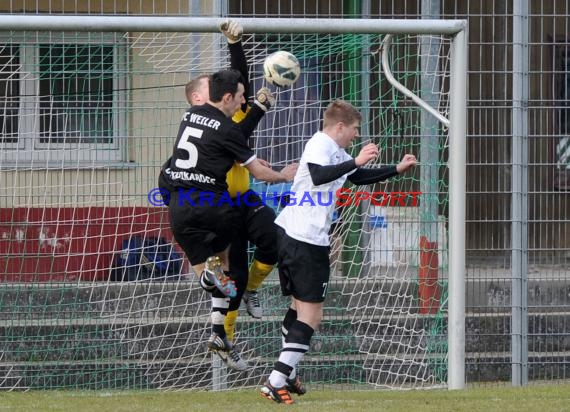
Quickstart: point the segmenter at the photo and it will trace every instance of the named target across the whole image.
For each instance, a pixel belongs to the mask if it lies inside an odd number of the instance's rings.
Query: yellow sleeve
[[[243,167],[236,163],[232,167],[228,172],[226,176],[226,180],[228,187],[228,191],[231,197],[234,198],[236,197],[238,192],[241,194],[245,193],[250,187],[250,178],[249,172],[247,168]]]
[[[245,111],[240,108],[234,115],[232,118],[232,119],[235,123],[239,123],[244,119],[248,112],[249,112],[250,108],[248,105]]]
[[[228,186],[228,191],[231,197],[234,198],[236,197],[238,192],[242,194],[248,190],[250,186],[250,176],[249,171],[245,168],[236,163],[232,167],[228,172],[226,176],[226,182]],[[249,111],[249,105],[246,110],[238,110],[232,118],[235,123],[241,122],[245,117]]]

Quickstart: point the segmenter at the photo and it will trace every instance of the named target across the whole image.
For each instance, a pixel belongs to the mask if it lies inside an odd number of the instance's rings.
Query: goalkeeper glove
[[[222,33],[226,38],[229,44],[233,44],[239,42],[241,39],[243,31],[243,28],[239,22],[235,20],[226,20],[220,24],[220,29]]]
[[[275,98],[270,90],[266,87],[261,87],[258,91],[256,95],[256,100],[253,102],[265,111],[269,110],[275,103]]]

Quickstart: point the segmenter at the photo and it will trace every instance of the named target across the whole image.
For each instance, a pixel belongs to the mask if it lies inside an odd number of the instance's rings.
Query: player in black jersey
[[[171,227],[174,237],[186,254],[196,274],[200,274],[200,283],[202,287],[212,293],[212,335],[208,342],[209,349],[216,352],[230,353],[233,347],[226,337],[224,321],[229,305],[229,297],[236,295],[235,284],[226,273],[228,269],[227,250],[241,224],[241,217],[231,200],[227,191],[226,174],[236,161],[243,165],[255,178],[270,182],[292,181],[297,165],[287,166],[278,173],[260,162],[253,151],[247,145],[242,131],[231,119],[245,101],[243,80],[239,72],[234,70],[223,70],[212,75],[209,82],[209,101],[202,105],[193,107],[185,111],[171,157],[161,172],[161,186],[168,187],[170,192],[169,211]]]
[[[262,310],[257,293],[257,289],[273,268],[277,260],[275,213],[271,208],[263,203],[257,194],[250,189],[250,176],[246,168],[235,163],[226,176],[229,194],[233,200],[239,195],[249,202],[241,202],[238,206],[242,219],[242,224],[237,237],[232,243],[229,252],[229,269],[237,290],[236,296],[231,297],[225,321],[225,329],[228,341],[233,343],[239,306],[243,296],[248,313],[255,318],[261,318]],[[231,68],[238,70],[244,79],[244,96],[249,96],[249,73],[247,61],[241,41],[243,29],[237,20],[226,20],[220,25],[220,30],[227,39]],[[274,103],[274,99],[268,88],[262,87],[257,93],[254,101],[242,105],[232,118],[233,122],[238,123],[245,137],[249,138],[257,124]],[[193,106],[204,104],[209,99],[208,75],[204,74],[193,79],[186,84],[185,90],[187,101]],[[228,354],[218,353],[228,367],[238,370],[247,370],[249,366],[234,347]],[[255,247],[253,259],[249,267],[248,242],[252,243]]]

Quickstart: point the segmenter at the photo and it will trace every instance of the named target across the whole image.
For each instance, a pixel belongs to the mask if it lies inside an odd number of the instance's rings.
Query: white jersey
[[[341,164],[353,158],[330,137],[322,132],[317,132],[307,143],[301,158],[291,189],[291,200],[278,216],[275,223],[284,229],[287,235],[297,240],[316,245],[326,246],[330,245],[329,234],[333,214],[337,198],[336,193],[344,184],[348,175],[356,170],[346,174],[331,182],[317,186],[313,184],[308,167],[308,163],[324,166]]]

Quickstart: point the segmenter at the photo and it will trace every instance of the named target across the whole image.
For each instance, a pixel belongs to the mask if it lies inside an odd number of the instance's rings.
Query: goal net
[[[159,168],[171,152],[182,113],[187,108],[183,86],[192,77],[230,66],[225,39],[215,29],[219,21],[212,19],[207,29],[191,32],[144,30],[87,32],[82,30],[3,31],[0,52],[1,133],[0,176],[1,319],[0,386],[5,389],[105,388],[224,389],[257,386],[271,370],[281,347],[281,324],[288,302],[281,294],[275,269],[259,290],[264,311],[262,320],[251,319],[242,306],[237,322],[235,345],[251,368],[241,373],[226,368],[204,345],[210,334],[209,314],[210,296],[203,292],[178,246],[172,242],[167,213],[155,191]],[[374,186],[346,186],[331,234],[331,279],[322,323],[298,371],[311,390],[333,385],[339,388],[429,388],[448,384],[448,283],[450,276],[449,234],[450,222],[450,125],[454,125],[450,110],[452,35],[437,33],[437,26],[418,35],[401,30],[387,39],[386,33],[343,30],[338,33],[277,29],[273,32],[246,32],[243,41],[249,65],[252,94],[265,84],[262,74],[263,59],[271,52],[287,49],[301,61],[301,77],[291,88],[273,89],[277,106],[266,114],[251,140],[258,155],[278,168],[299,160],[306,141],[321,127],[322,111],[331,100],[340,98],[352,102],[363,114],[360,140],[351,150],[355,153],[370,140],[382,149],[376,165],[395,164],[406,153],[414,153],[421,161],[414,171]],[[276,199],[290,187],[251,181],[254,191],[267,193],[269,203],[278,213],[282,206]]]

